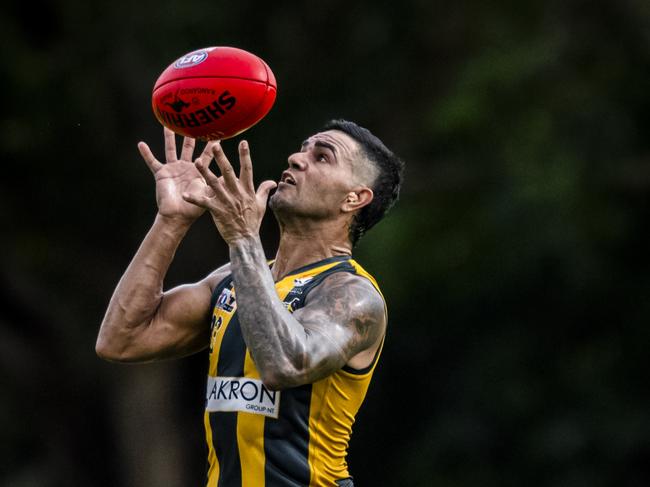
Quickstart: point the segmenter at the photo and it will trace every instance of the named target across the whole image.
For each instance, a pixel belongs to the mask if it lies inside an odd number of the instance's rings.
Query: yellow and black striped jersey
[[[242,336],[237,314],[236,290],[231,276],[227,276],[215,289],[213,294],[209,366],[204,419],[208,449],[208,487],[223,487],[337,486],[337,482],[350,477],[346,461],[346,453],[355,416],[365,397],[380,351],[376,355],[371,365],[363,370],[352,369],[347,366],[314,383],[279,391],[271,391],[264,386]],[[317,262],[294,271],[276,283],[277,294],[291,312],[303,306],[307,295],[325,278],[335,272],[350,272],[367,278],[379,292],[376,280],[348,256],[338,256]]]

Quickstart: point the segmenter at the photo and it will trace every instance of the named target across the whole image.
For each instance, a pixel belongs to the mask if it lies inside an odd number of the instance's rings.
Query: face
[[[299,152],[290,155],[288,159],[289,167],[282,175],[276,191],[270,201],[270,206],[277,216],[287,215],[325,219],[339,215],[349,193],[361,185],[357,166],[364,163],[359,156],[360,148],[358,143],[344,132],[333,130],[314,134],[303,142]]]

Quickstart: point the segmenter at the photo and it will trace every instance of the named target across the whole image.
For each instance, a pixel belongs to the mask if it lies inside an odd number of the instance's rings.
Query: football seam
[[[276,88],[268,82],[268,77],[267,81],[263,81],[256,79],[244,77],[232,76],[188,76],[181,78],[175,78],[171,80],[167,81],[162,84],[158,86],[154,86],[153,92],[154,92],[166,85],[173,82],[178,81],[190,79],[235,79],[255,82]]]

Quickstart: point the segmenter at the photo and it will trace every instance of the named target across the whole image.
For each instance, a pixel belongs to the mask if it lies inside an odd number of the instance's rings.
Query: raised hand
[[[153,174],[156,182],[156,197],[159,215],[169,218],[192,222],[206,210],[186,200],[181,196],[186,192],[207,197],[215,196],[213,190],[207,185],[205,180],[197,168],[199,164],[208,167],[213,157],[213,148],[216,142],[209,142],[195,162],[191,162],[195,146],[195,139],[184,137],[180,158],[177,155],[175,135],[171,130],[164,128],[165,152],[165,165],[157,160],[146,143],[141,142],[137,145],[141,155]]]
[[[265,212],[269,193],[277,184],[273,181],[263,181],[256,192],[254,186],[252,164],[249,147],[247,141],[241,141],[239,145],[240,173],[238,178],[218,142],[210,147],[223,177],[218,177],[210,171],[209,166],[210,161],[208,157],[196,159],[196,168],[212,191],[212,195],[199,186],[190,187],[182,194],[185,201],[209,211],[220,233],[226,242],[230,244],[239,239],[258,235],[262,219]]]

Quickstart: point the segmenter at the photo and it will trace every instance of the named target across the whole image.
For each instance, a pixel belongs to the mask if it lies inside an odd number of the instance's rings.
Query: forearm
[[[307,340],[305,328],[295,319],[278,297],[272,275],[268,266],[259,237],[248,237],[230,244],[231,269],[236,289],[238,315],[243,336],[249,350],[264,381],[276,387],[288,386],[287,377],[296,376],[305,368]]]
[[[179,245],[191,224],[176,222],[158,215],[119,282],[110,301],[100,329],[97,344],[98,351],[103,350],[107,352],[123,349],[138,331],[149,324],[161,302],[163,294],[163,280]]]

